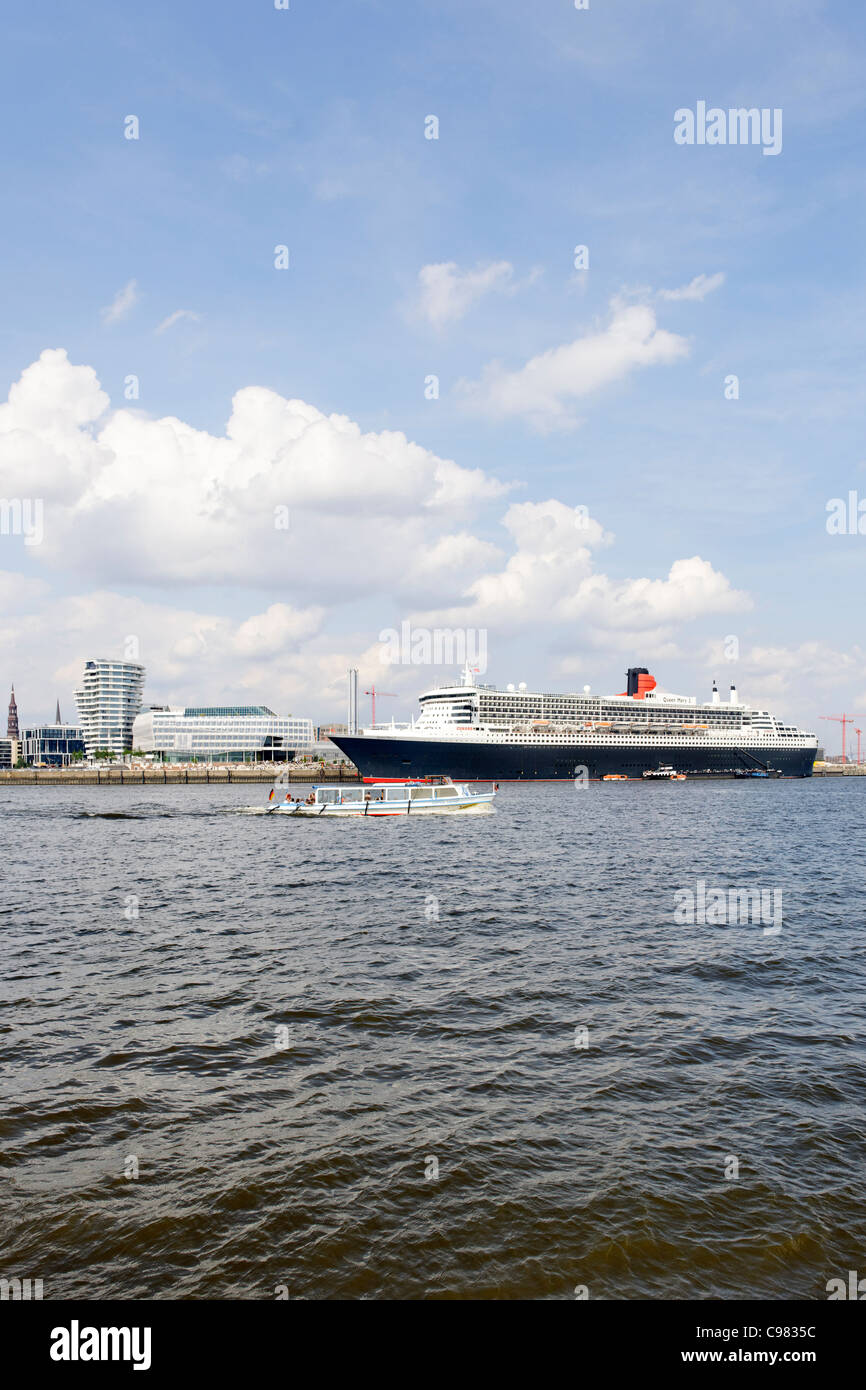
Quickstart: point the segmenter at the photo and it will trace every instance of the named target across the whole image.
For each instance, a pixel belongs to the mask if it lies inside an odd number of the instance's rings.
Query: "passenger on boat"
[[[304,804],[309,805],[315,805],[315,794],[311,792],[307,798]]]

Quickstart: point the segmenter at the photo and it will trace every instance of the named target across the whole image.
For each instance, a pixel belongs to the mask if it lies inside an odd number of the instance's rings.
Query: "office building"
[[[0,738],[0,769],[11,769],[16,766],[20,756],[20,743],[18,739],[14,738]]]
[[[311,719],[277,715],[265,705],[237,706],[174,707],[154,706],[140,712],[134,723],[133,746],[135,750],[164,762],[236,762],[291,761],[296,751],[310,748],[315,740]]]
[[[54,725],[24,727],[22,738],[22,756],[25,762],[32,765],[67,766],[86,751],[83,730],[80,726],[63,724],[58,701]]]
[[[133,722],[141,707],[145,673],[145,667],[137,663],[97,659],[86,662],[81,685],[75,694],[85,746],[88,758],[104,750],[118,757],[131,750]]]

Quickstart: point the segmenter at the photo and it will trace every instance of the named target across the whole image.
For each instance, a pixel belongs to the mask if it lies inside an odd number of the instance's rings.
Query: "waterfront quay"
[[[813,770],[813,776],[849,776],[866,775],[866,763],[830,763],[822,761],[816,761]]]
[[[0,785],[139,786],[226,784],[272,784],[279,775],[291,784],[357,783],[362,779],[354,768],[339,764],[312,767],[260,763],[216,766],[204,765],[180,766],[174,764],[146,767],[113,766],[105,768],[78,767],[5,769],[0,771]]]

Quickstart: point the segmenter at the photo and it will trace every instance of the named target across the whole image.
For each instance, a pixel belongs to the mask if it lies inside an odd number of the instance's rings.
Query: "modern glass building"
[[[131,750],[133,722],[141,707],[145,673],[145,667],[137,663],[98,659],[86,662],[80,689],[75,692],[87,756],[91,757],[102,749],[119,756]]]
[[[290,716],[281,717],[264,705],[238,706],[177,707],[155,707],[142,711],[135,720],[133,730],[133,748],[165,762],[233,762],[290,761],[296,751],[312,746],[314,736],[312,720]]]
[[[65,766],[72,762],[74,754],[85,754],[85,745],[82,727],[62,724],[24,727],[23,736],[22,758],[29,764],[45,764],[51,766]]]

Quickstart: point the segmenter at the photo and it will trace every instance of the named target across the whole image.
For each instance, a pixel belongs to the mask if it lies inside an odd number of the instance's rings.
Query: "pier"
[[[847,776],[866,775],[866,763],[829,763],[816,761],[813,770],[813,776]]]
[[[361,781],[360,773],[341,764],[312,768],[307,766],[286,768],[286,764],[239,764],[231,767],[206,765],[183,767],[164,765],[157,767],[139,768],[115,766],[106,768],[29,768],[0,770],[0,787],[12,785],[129,786],[177,786],[181,785],[232,784],[269,785],[288,770],[288,781],[293,784],[356,783]]]

